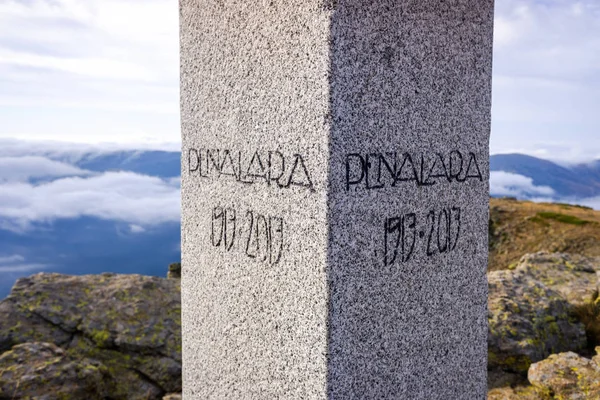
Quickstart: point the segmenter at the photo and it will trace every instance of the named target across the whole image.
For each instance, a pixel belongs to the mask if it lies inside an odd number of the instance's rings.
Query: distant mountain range
[[[148,227],[138,228],[127,222],[86,216],[67,219],[58,219],[48,222],[41,221],[35,229],[22,232],[4,229],[0,216],[0,260],[26,260],[17,267],[3,266],[0,261],[0,298],[4,297],[18,277],[41,271],[80,274],[108,272],[133,273],[162,276],[166,275],[168,263],[180,261],[180,222],[172,218],[167,222]],[[533,185],[551,188],[554,194],[550,197],[555,200],[588,198],[600,196],[600,161],[590,163],[567,166],[521,154],[507,154],[491,156],[491,171],[508,177],[521,176],[533,181]],[[54,152],[41,155],[49,159],[62,162],[98,174],[114,171],[127,171],[142,175],[160,178],[166,181],[180,176],[180,153],[165,151],[124,151],[76,153]],[[29,184],[35,185],[47,181],[29,180]],[[525,198],[532,197],[526,194],[515,196]],[[40,157],[40,152],[36,150],[35,155]]]
[[[562,165],[549,161],[522,154],[498,154],[490,157],[490,171],[502,171],[521,175],[532,179],[535,186],[546,186],[552,188],[556,194],[552,197],[557,199],[562,198],[582,199],[600,196],[600,160],[582,164]]]

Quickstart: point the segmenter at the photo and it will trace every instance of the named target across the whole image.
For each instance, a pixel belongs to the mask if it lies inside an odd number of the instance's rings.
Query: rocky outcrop
[[[68,276],[56,274],[39,274],[19,280],[8,297],[0,303],[0,399],[41,398],[48,393],[57,394],[58,398],[111,399],[181,399],[181,329],[180,282],[177,278],[178,266],[172,266],[168,279],[144,276],[107,274],[83,276]],[[489,292],[488,335],[490,376],[497,375],[489,393],[489,400],[512,399],[531,400],[600,398],[576,396],[588,393],[595,395],[599,357],[589,360],[568,352],[581,350],[586,344],[586,333],[581,322],[581,310],[591,308],[586,323],[589,345],[592,328],[597,325],[600,333],[600,306],[597,293],[596,263],[587,259],[559,254],[535,253],[524,257],[509,270],[488,273]],[[527,386],[524,374],[528,371],[532,386]]]
[[[119,275],[111,274],[80,276],[70,276],[43,273],[18,280],[9,296],[0,303],[0,354],[4,357],[20,356],[24,363],[24,368],[33,368],[38,357],[59,357],[57,347],[62,349],[56,368],[66,368],[73,359],[82,360],[82,366],[91,365],[97,368],[88,381],[108,377],[105,387],[111,387],[110,399],[161,399],[165,394],[181,392],[181,342],[180,291],[179,280],[135,275]],[[7,376],[0,373],[0,388],[8,385],[10,380]],[[40,341],[54,347],[50,350],[37,351]],[[22,397],[34,395],[23,392]],[[31,356],[31,363],[24,360]]]
[[[43,343],[33,342],[14,346],[11,350],[0,355],[0,399],[18,399],[25,398],[48,399],[79,399],[102,400],[110,396],[114,389],[112,380],[106,367],[96,360],[74,357],[61,348],[51,343]]]
[[[565,254],[540,252],[538,253],[525,255],[516,266],[515,270],[523,271],[533,278],[541,282],[547,287],[559,293],[565,300],[574,305],[581,305],[594,299],[598,288],[597,264],[590,259]]]
[[[568,293],[576,293],[575,284],[569,287],[569,281],[565,275],[560,288],[557,280],[554,290],[538,279],[550,272],[541,272],[535,268],[537,259],[544,260],[545,265],[550,261],[541,253],[524,259],[514,270],[496,271],[488,273],[489,294],[488,311],[488,367],[517,372],[525,373],[532,363],[543,360],[551,354],[572,350],[578,350],[586,346],[586,333],[583,325],[574,318],[573,305],[566,300],[561,293],[562,288],[568,288]],[[540,265],[540,270],[545,268]]]
[[[570,399],[600,399],[600,356],[596,356],[591,360],[578,355],[577,351],[588,354],[584,345],[594,345],[600,337],[600,301],[598,297],[598,260],[563,254],[541,252],[527,255],[507,271],[489,273],[489,364],[489,387],[488,400],[547,400]],[[529,383],[523,382],[514,371],[522,373],[527,370]],[[585,325],[587,341],[582,330]]]
[[[540,395],[550,399],[573,400],[585,400],[600,399],[600,374],[599,355],[592,360],[580,356],[572,352],[564,353],[552,355],[546,360],[533,364],[529,370],[528,375],[528,379]]]

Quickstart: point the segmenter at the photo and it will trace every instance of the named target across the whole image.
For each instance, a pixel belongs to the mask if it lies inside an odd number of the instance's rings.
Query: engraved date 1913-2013
[[[410,261],[416,251],[423,251],[428,257],[454,251],[459,243],[461,232],[461,208],[453,206],[440,209],[433,209],[420,218],[418,214],[413,212],[386,218],[384,224],[384,262],[386,266]]]
[[[226,252],[237,251],[242,252],[249,258],[272,265],[278,264],[282,258],[284,235],[284,222],[282,217],[265,215],[249,210],[245,212],[240,212],[234,208],[214,207],[211,214],[210,230],[211,234],[210,238],[212,246],[219,248]]]

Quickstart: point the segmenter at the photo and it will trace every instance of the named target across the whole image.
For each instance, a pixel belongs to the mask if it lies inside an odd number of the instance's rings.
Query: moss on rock
[[[575,320],[573,306],[558,292],[543,284],[534,272],[529,257],[528,262],[522,263],[513,270],[495,271],[488,274],[489,291],[488,312],[488,367],[501,369],[525,374],[532,363],[542,360],[553,353],[584,348],[586,344],[585,326]]]
[[[0,302],[0,320],[11,321],[10,327],[0,323],[0,353],[18,344],[30,342],[44,342],[63,347],[70,358],[95,360],[103,365],[112,385],[110,399],[161,399],[166,392],[175,393],[181,391],[181,322],[180,281],[176,280],[137,275],[120,275],[112,274],[77,276],[68,276],[57,274],[38,274],[18,281],[8,298]]]
[[[51,394],[53,399],[77,399],[102,400],[110,397],[114,390],[113,381],[104,365],[96,360],[79,357],[73,357],[59,347],[51,343],[32,342],[14,346],[11,350],[3,353],[0,357],[0,398],[18,399],[23,398],[47,398]]]

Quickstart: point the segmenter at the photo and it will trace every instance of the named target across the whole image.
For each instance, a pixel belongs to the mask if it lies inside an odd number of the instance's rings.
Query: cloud
[[[87,142],[179,142],[179,64],[178,5],[176,0],[2,0],[0,5],[0,137],[13,137]],[[496,0],[493,99],[491,148],[493,153],[506,153],[514,150],[555,160],[584,161],[600,157],[600,143],[598,136],[600,117],[596,109],[600,101],[600,3],[596,0]]]
[[[496,5],[495,32],[495,52],[498,57],[496,65],[500,70],[496,72],[501,76],[535,78],[539,83],[547,79],[562,84],[581,80],[585,78],[594,78],[599,67],[597,62],[600,58],[596,51],[600,45],[596,35],[600,28],[600,4],[596,1],[549,0],[533,2],[526,0],[498,0]],[[526,52],[520,52],[516,50],[529,50]]]
[[[175,0],[89,0],[84,2],[73,0],[5,0],[0,5],[0,36],[5,52],[10,51],[11,57],[0,57],[5,64],[24,65],[70,72],[90,76],[139,79],[138,72],[145,78],[177,80],[178,65],[171,57],[178,57],[178,6]]]
[[[561,141],[556,141],[534,142],[533,147],[528,147],[532,144],[522,143],[504,144],[504,151],[495,151],[490,154],[526,154],[538,158],[549,160],[560,165],[569,165],[592,162],[600,159],[600,147],[595,146],[595,141],[585,141],[581,142],[577,141],[568,142],[568,137]]]
[[[16,273],[21,274],[33,272],[38,272],[47,268],[48,268],[48,264],[34,263],[25,263],[25,258],[21,255],[16,254],[14,255],[6,256],[0,255],[0,274],[5,273]]]
[[[496,3],[492,124],[491,148],[493,153],[508,152],[518,147],[522,152],[534,155],[535,151],[544,150],[547,158],[574,161],[580,161],[600,157],[600,143],[598,139],[600,116],[596,110],[600,99],[600,3],[595,0],[551,0],[541,1],[519,0],[498,0]]]
[[[21,232],[30,230],[40,223],[50,223],[58,219],[75,218],[86,216],[123,222],[141,227],[152,226],[167,222],[178,222],[180,218],[180,191],[178,187],[162,179],[128,172],[111,172],[89,177],[70,177],[57,179],[51,182],[36,184],[20,182],[9,182],[0,184],[0,228]]]
[[[97,140],[120,141],[127,138],[141,141],[150,138],[155,141],[179,141],[179,64],[178,5],[176,0],[27,0],[0,0],[0,99],[0,118],[3,122],[0,132],[0,137],[57,138],[74,141],[93,137]]]
[[[38,272],[47,269],[49,265],[43,264],[39,264],[33,263],[31,264],[20,264],[5,266],[0,266],[0,273],[23,273]]]
[[[154,142],[150,141],[142,142],[101,142],[95,143],[94,141],[80,142],[72,142],[44,140],[20,140],[12,138],[0,138],[0,158],[34,157],[34,156],[52,159],[59,159],[74,163],[78,161],[84,156],[96,155],[99,156],[114,152],[135,150],[136,151],[156,150],[181,152],[181,144],[174,142]]]
[[[181,177],[179,176],[177,177],[172,177],[167,180],[169,183],[170,184],[179,188],[181,187]]]
[[[129,226],[131,233],[142,233],[146,231],[146,229],[141,226],[133,224],[132,224]]]
[[[60,177],[69,176],[82,176],[91,174],[91,173],[66,163],[61,162],[38,156],[10,157],[0,157],[0,183],[5,182],[12,182],[27,181],[33,178]]]
[[[501,171],[490,171],[490,194],[497,197],[504,196],[515,197],[519,199],[537,202],[555,202],[586,206],[600,211],[600,197],[587,198],[565,197],[557,197],[553,189],[547,186],[537,186],[533,184],[533,179],[522,175]]]
[[[600,197],[596,197],[592,198],[587,198],[578,200],[573,203],[585,206],[590,207],[596,210],[600,210]]]
[[[537,186],[533,184],[533,179],[522,175],[501,171],[490,171],[490,193],[494,196],[509,196],[520,197],[543,196],[550,196],[554,195],[554,191],[552,188],[545,186]]]
[[[0,265],[18,262],[22,262],[26,260],[25,259],[23,256],[19,255],[13,255],[11,256],[0,256]]]
[[[20,66],[54,70],[92,77],[133,80],[152,81],[154,78],[150,71],[130,63],[108,59],[96,58],[87,58],[83,59],[31,54],[26,54],[19,52],[4,50],[0,50],[0,63],[8,63]]]

